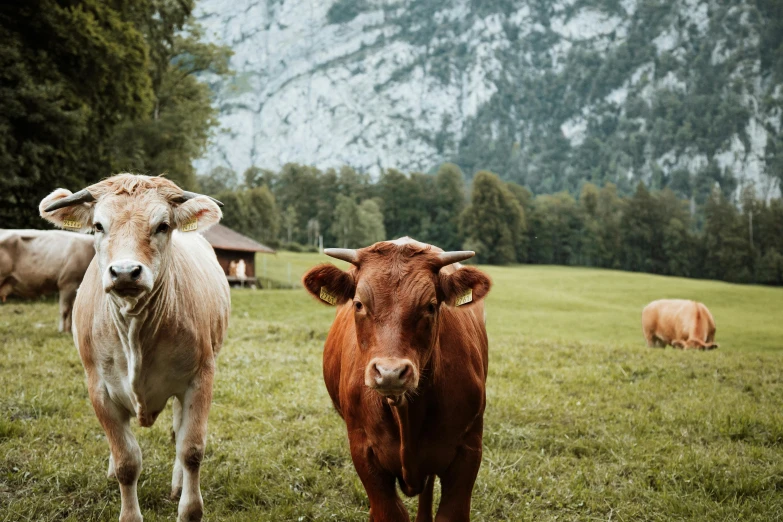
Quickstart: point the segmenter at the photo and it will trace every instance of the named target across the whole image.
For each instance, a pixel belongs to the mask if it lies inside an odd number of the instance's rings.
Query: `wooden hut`
[[[256,285],[255,255],[257,252],[275,254],[274,250],[254,240],[220,224],[216,224],[202,234],[212,246],[215,251],[218,260],[228,279],[229,283],[245,284],[247,282]],[[237,276],[231,268],[241,261],[245,266],[245,277]]]

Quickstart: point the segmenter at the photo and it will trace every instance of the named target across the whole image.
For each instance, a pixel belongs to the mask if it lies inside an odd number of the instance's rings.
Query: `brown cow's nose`
[[[120,283],[134,283],[138,281],[142,274],[142,269],[141,265],[135,264],[116,264],[109,267],[110,277],[115,284]]]
[[[411,381],[415,381],[415,372],[414,367],[411,361],[407,359],[376,358],[372,360],[368,366],[367,385],[373,388],[386,391],[401,391],[408,387]]]

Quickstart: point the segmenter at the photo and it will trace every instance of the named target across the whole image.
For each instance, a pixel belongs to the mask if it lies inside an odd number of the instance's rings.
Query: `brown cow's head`
[[[394,242],[382,242],[360,250],[327,250],[326,254],[351,262],[356,267],[346,272],[330,264],[320,265],[310,270],[303,278],[304,285],[311,294],[329,304],[338,305],[348,304],[352,307],[359,350],[357,354],[364,369],[364,383],[388,399],[390,404],[399,405],[404,402],[405,394],[418,388],[422,370],[427,366],[437,339],[439,316],[443,306],[455,306],[458,301],[468,307],[488,294],[491,284],[489,278],[475,267],[464,267],[457,269],[451,264],[474,256],[473,252],[443,252],[433,247],[405,238]],[[472,292],[472,302],[464,297]]]
[[[674,340],[671,344],[674,348],[686,349],[713,350],[719,347],[719,344],[712,342],[703,342],[696,339],[690,339],[685,341],[679,340]]]
[[[94,231],[96,256],[105,291],[121,298],[136,299],[152,290],[159,276],[165,269],[170,259],[169,251],[173,229],[203,230],[218,222],[222,215],[217,203],[209,197],[183,191],[172,182],[164,178],[127,174],[120,174],[102,181],[74,194],[64,189],[58,189],[42,200],[39,206],[41,216],[59,227],[85,233]]]

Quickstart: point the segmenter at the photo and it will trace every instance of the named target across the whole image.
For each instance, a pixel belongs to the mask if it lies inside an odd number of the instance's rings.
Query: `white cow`
[[[59,306],[60,310],[59,327],[60,332],[71,332],[71,313],[77,289],[94,255],[92,238],[84,235],[61,231],[23,230],[0,230],[0,298],[4,303],[9,294],[24,298],[33,298],[43,295],[59,292]]]
[[[220,221],[221,212],[214,199],[183,191],[166,178],[119,174],[72,195],[69,190],[57,189],[40,203],[40,214],[53,224],[84,232],[94,230],[96,256],[88,269],[75,301],[73,337],[85,368],[90,399],[110,444],[109,475],[117,478],[121,492],[120,522],[142,521],[136,490],[142,462],[140,449],[130,428],[129,417],[136,416],[143,427],[151,426],[172,395],[176,454],[172,483],[172,497],[180,496],[177,521],[202,520],[203,504],[199,483],[199,472],[205,449],[208,412],[210,408],[217,356],[226,335],[230,310],[230,296],[227,281],[210,245],[196,230],[203,230]]]

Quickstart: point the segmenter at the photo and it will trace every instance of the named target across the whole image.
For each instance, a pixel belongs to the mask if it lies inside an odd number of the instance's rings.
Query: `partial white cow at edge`
[[[71,332],[71,313],[77,290],[94,255],[93,242],[91,237],[70,232],[54,230],[50,231],[23,229],[0,229],[0,301],[5,302],[9,294],[28,299],[59,292],[59,332]]]

